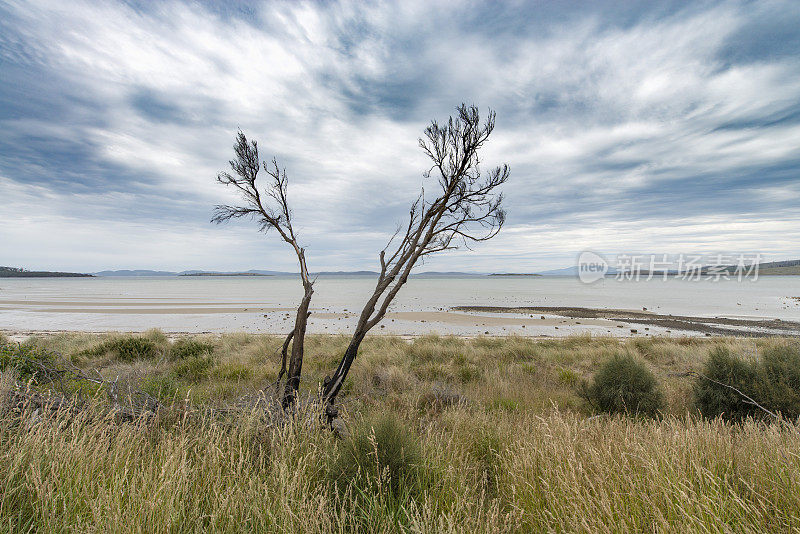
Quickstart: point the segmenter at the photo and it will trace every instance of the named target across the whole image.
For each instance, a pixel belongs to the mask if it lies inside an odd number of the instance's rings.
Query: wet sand
[[[460,306],[444,311],[407,311],[390,312],[370,334],[386,334],[410,337],[434,333],[467,337],[517,335],[548,338],[576,334],[585,334],[620,337],[663,335],[783,336],[800,337],[800,323],[773,319],[752,319],[721,317],[698,317],[667,315],[644,310],[599,309],[580,307],[540,307]],[[245,307],[198,307],[196,302],[192,307],[147,308],[143,307],[121,308],[92,308],[96,303],[83,307],[46,309],[61,314],[106,314],[110,317],[130,314],[130,328],[62,329],[58,327],[25,330],[0,328],[2,332],[14,339],[21,339],[37,333],[53,333],[67,331],[103,332],[114,331],[140,331],[156,326],[169,334],[215,333],[243,331],[282,335],[292,329],[295,311],[291,308]],[[345,334],[351,332],[358,318],[355,312],[311,311],[308,333]],[[170,321],[187,315],[197,317],[198,323],[189,329],[171,327]],[[143,327],[133,323],[134,319],[144,319]]]
[[[656,335],[798,335],[800,319],[799,277],[766,277],[756,283],[728,283],[661,281],[626,283],[608,279],[589,286],[569,277],[420,277],[409,280],[388,315],[371,333],[410,336],[431,334],[466,336],[493,336],[560,337],[576,334],[622,337]],[[285,335],[292,327],[301,288],[294,277],[188,277],[52,279],[11,279],[0,282],[0,331],[38,331],[139,332],[158,327],[165,333],[242,332]],[[330,276],[317,280],[308,331],[313,334],[351,334],[365,299],[373,293],[374,278]]]
[[[145,314],[149,315],[156,314],[221,314],[244,313],[266,313],[281,312],[294,313],[294,308],[270,307],[222,307],[218,306],[206,307],[189,306],[185,307],[139,308],[133,309],[121,307],[110,308],[93,308],[97,304],[93,303],[91,305],[79,307],[38,307],[36,311],[48,313],[59,313],[106,314]],[[0,306],[0,310],[7,309],[11,310],[16,308]]]
[[[451,309],[458,311],[481,313],[523,314],[542,313],[577,319],[599,319],[639,325],[651,325],[679,331],[721,335],[771,336],[776,335],[800,337],[800,322],[786,321],[778,319],[752,319],[717,317],[695,317],[654,313],[647,310],[640,311],[613,309],[596,309],[581,307],[505,307],[483,306],[459,306]]]

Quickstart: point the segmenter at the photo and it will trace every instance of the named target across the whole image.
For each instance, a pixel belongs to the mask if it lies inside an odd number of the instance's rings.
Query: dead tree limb
[[[217,176],[217,181],[223,185],[236,187],[244,203],[236,206],[228,205],[216,205],[212,222],[220,224],[236,218],[251,218],[258,223],[260,231],[266,232],[274,229],[285,242],[291,246],[297,257],[304,294],[298,307],[293,331],[284,343],[282,369],[279,379],[283,376],[286,363],[286,354],[290,340],[292,345],[282,402],[284,409],[294,405],[301,375],[304,349],[304,339],[309,312],[308,311],[313,292],[313,281],[309,278],[304,249],[300,246],[292,225],[292,213],[287,199],[288,180],[285,170],[280,169],[275,158],[269,163],[260,161],[256,141],[248,141],[243,132],[239,130],[234,147],[236,159],[229,161],[233,174],[224,171]],[[270,178],[269,187],[260,192],[257,182],[259,172],[263,169]]]
[[[104,378],[97,369],[91,374],[76,366],[68,359],[55,352],[52,353],[53,358],[46,360],[26,356],[18,344],[18,352],[15,356],[16,365],[32,370],[29,384],[49,384],[58,395],[44,395],[38,392],[16,384],[9,400],[11,409],[20,409],[25,406],[55,410],[63,406],[73,409],[80,408],[81,402],[75,403],[68,385],[89,383],[97,385],[105,391],[111,406],[115,411],[117,419],[121,421],[131,421],[144,414],[155,414],[164,406],[154,397],[143,391],[129,386],[126,396],[121,400],[118,388],[118,379],[111,380]],[[6,369],[14,369],[13,365]]]
[[[282,379],[286,372],[287,366],[287,351],[295,332],[294,328],[286,337],[280,351],[281,355],[281,367],[276,380],[276,386],[279,385]]]
[[[336,418],[337,412],[334,403],[367,332],[380,322],[417,262],[428,255],[465,246],[472,242],[489,240],[499,232],[505,221],[505,212],[502,208],[503,195],[497,189],[509,179],[510,170],[506,164],[499,166],[485,174],[481,173],[478,153],[494,129],[496,115],[491,109],[485,122],[481,124],[478,107],[463,104],[457,108],[457,114],[442,125],[433,120],[418,143],[433,164],[424,178],[435,177],[438,184],[436,197],[429,201],[424,188],[410,207],[408,224],[392,237],[386,247],[379,253],[380,273],[373,293],[364,305],[350,343],[335,372],[324,380],[322,397],[326,404],[326,412],[329,422]],[[402,236],[394,248],[390,248],[396,236]]]

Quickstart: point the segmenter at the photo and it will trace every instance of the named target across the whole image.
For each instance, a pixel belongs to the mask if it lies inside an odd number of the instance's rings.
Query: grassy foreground
[[[276,378],[278,338],[238,334],[170,342],[157,330],[133,341],[123,337],[71,334],[34,339],[34,345],[55,350],[81,367],[137,384],[175,407],[156,416],[121,425],[99,409],[19,414],[0,407],[0,531],[210,532],[215,531],[316,532],[642,532],[790,532],[800,529],[800,426],[709,421],[693,416],[690,379],[676,375],[700,368],[714,346],[724,345],[744,355],[787,340],[566,338],[561,340],[422,338],[410,342],[390,337],[369,338],[355,365],[342,400],[351,439],[339,440],[321,428],[312,407],[284,425],[276,425],[247,402]],[[601,361],[625,352],[645,361],[664,387],[668,407],[662,419],[593,417],[574,391],[580,379],[590,377]],[[348,342],[339,337],[312,336],[308,339],[304,389],[311,394]],[[227,416],[188,416],[188,406],[235,405],[241,408]],[[12,373],[5,372],[0,389],[8,391]]]

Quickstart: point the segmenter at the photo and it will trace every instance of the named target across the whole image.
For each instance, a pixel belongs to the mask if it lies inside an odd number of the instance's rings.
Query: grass
[[[321,428],[316,413],[303,413],[285,425],[271,425],[258,410],[244,410],[225,418],[183,417],[179,409],[128,424],[116,424],[99,410],[19,415],[0,409],[0,532],[128,531],[247,532],[789,532],[800,529],[800,426],[793,423],[782,426],[749,420],[737,424],[693,416],[691,380],[677,374],[702,368],[712,351],[720,349],[749,355],[796,345],[785,339],[619,339],[579,337],[553,341],[511,337],[466,339],[428,336],[408,342],[394,337],[368,338],[353,368],[342,412],[352,437],[341,441]],[[155,345],[156,357],[118,358],[106,347],[120,336],[59,335],[32,339],[28,346],[54,350],[87,369],[98,369],[105,377],[137,381],[169,403],[228,404],[271,386],[277,373],[280,338],[238,334],[171,341],[151,331],[145,337]],[[591,378],[600,364],[621,353],[640,360],[657,378],[664,391],[665,410],[658,420],[617,416],[594,417],[578,395],[576,384]],[[309,336],[302,389],[310,395],[347,345],[346,337]],[[9,388],[7,370],[0,381],[0,395]],[[172,348],[190,347],[177,357]]]

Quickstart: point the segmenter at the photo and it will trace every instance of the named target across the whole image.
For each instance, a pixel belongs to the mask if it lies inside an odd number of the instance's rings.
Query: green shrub
[[[754,400],[765,403],[767,408],[779,413],[792,421],[800,417],[800,345],[783,345],[766,349],[761,354],[760,368],[761,386],[758,392],[760,399]]]
[[[397,498],[416,493],[420,486],[420,470],[422,463],[422,457],[417,437],[397,416],[385,414],[371,420],[366,421],[354,432],[352,436],[340,444],[338,454],[329,471],[329,477],[343,492],[352,487],[356,495],[367,496],[387,489],[390,496]]]
[[[461,382],[464,383],[473,382],[479,380],[482,376],[482,370],[477,366],[473,364],[465,364],[459,367],[456,374]]]
[[[202,379],[207,375],[209,370],[214,364],[214,359],[210,356],[192,356],[192,357],[184,359],[177,363],[174,368],[169,373],[176,378],[184,380],[195,381]]]
[[[578,374],[573,370],[565,368],[561,368],[558,373],[558,380],[560,384],[572,387],[578,383]]]
[[[171,359],[181,360],[194,357],[203,354],[211,354],[214,350],[213,344],[188,338],[182,338],[175,342],[169,349],[169,355]]]
[[[174,375],[169,374],[144,378],[141,382],[142,391],[164,402],[169,402],[174,400],[179,397],[182,397],[182,391],[179,384]]]
[[[491,407],[499,411],[513,412],[518,410],[521,404],[516,400],[512,398],[508,397],[499,397],[501,398],[495,399],[491,402]]]
[[[143,337],[152,341],[158,345],[165,345],[168,341],[167,336],[158,328],[151,328],[141,334]]]
[[[753,364],[733,355],[728,347],[720,346],[712,350],[702,372],[706,378],[697,378],[693,387],[693,394],[695,406],[703,416],[710,418],[720,416],[729,420],[740,420],[748,416],[756,415],[756,410],[754,406],[747,404],[742,396],[731,388],[722,385],[728,385],[752,396],[756,393],[758,379],[757,370]]]
[[[743,395],[731,388],[735,388],[769,410],[780,413],[785,417],[793,420],[800,416],[800,345],[781,345],[764,349],[760,359],[746,360],[734,354],[726,347],[717,347],[712,350],[702,372],[702,376],[697,378],[693,387],[694,404],[703,416],[711,418],[719,416],[732,421],[740,421],[748,417],[759,419],[768,418],[768,414],[747,400]]]
[[[15,344],[4,340],[0,345],[0,370],[15,369],[22,379],[48,380],[49,379],[43,365],[49,368],[54,368],[55,358],[54,354],[32,343]]]
[[[655,416],[664,406],[664,396],[656,379],[643,363],[628,355],[618,355],[613,357],[600,367],[595,375],[591,384],[583,383],[580,393],[595,409],[607,413],[622,413]]]
[[[83,354],[98,356],[105,354],[113,354],[119,360],[128,362],[139,360],[149,360],[156,359],[162,353],[157,343],[148,337],[134,336],[128,336],[110,339],[93,348],[83,351]]]
[[[253,369],[244,364],[233,362],[230,362],[221,364],[210,371],[209,375],[211,378],[223,380],[233,380],[235,381],[248,379],[253,376]],[[270,378],[267,378],[267,381],[274,381],[278,374],[273,372],[269,374]]]

